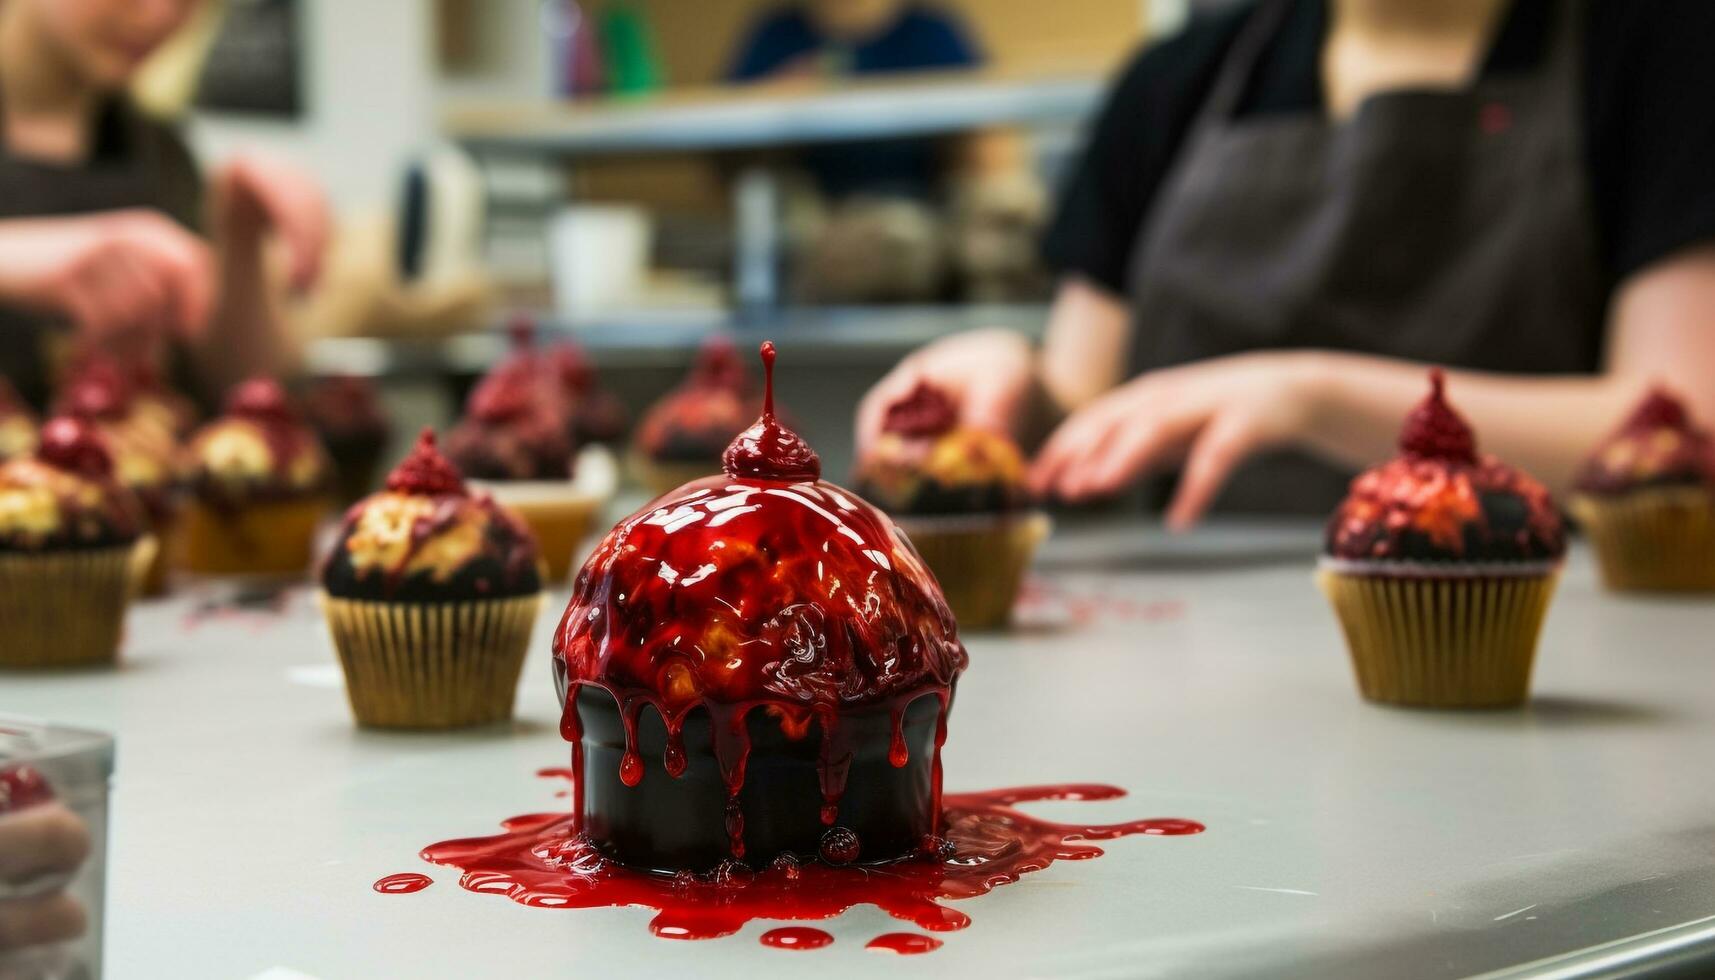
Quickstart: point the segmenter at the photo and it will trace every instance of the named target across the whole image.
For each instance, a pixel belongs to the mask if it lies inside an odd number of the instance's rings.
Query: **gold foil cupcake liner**
[[[542,599],[540,593],[515,598],[433,603],[415,603],[342,599],[322,594],[323,611],[343,669],[350,706],[359,725],[387,728],[442,729],[491,723],[511,718],[521,671]]]
[[[1014,515],[986,515],[895,518],[897,525],[903,530],[938,581],[961,630],[1001,629],[1008,625],[1027,570],[1039,545],[1049,536],[1053,522],[1042,512],[1028,512]]]
[[[1324,567],[1318,573],[1318,583],[1333,606],[1346,639],[1359,690],[1367,700],[1400,705],[1447,708],[1507,707],[1526,700],[1540,631],[1559,573],[1454,577],[1353,574]]]
[[[1645,488],[1614,497],[1576,494],[1569,506],[1593,546],[1604,583],[1616,591],[1692,591],[1715,592],[1715,491],[1701,488]]]
[[[325,498],[317,496],[302,499],[256,501],[228,508],[214,507],[203,501],[191,500],[179,520],[175,540],[174,566],[194,574],[248,576],[288,579],[304,577],[310,569],[317,529],[330,506]]]
[[[158,550],[154,538],[145,537],[131,545],[85,550],[63,550],[0,555],[0,669],[43,669],[116,664],[126,609],[142,572]]]

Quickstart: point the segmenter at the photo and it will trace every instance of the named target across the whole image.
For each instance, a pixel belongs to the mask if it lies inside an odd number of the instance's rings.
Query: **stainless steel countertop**
[[[813,966],[818,975],[1456,977],[1497,970],[1523,976],[1616,976],[1639,965],[1709,970],[1715,952],[1715,626],[1715,602],[1611,597],[1597,589],[1587,553],[1574,552],[1546,628],[1532,706],[1502,713],[1431,713],[1368,706],[1356,697],[1334,621],[1311,583],[1313,528],[1228,524],[1183,540],[1111,522],[1062,531],[1039,561],[1024,628],[1008,636],[969,636],[973,666],[962,682],[945,757],[949,790],[1080,780],[1117,783],[1133,795],[1115,803],[1041,805],[1036,812],[1080,819],[1185,816],[1209,825],[1199,837],[1117,839],[1099,861],[1063,864],[960,906],[976,920],[932,955],[885,961],[862,950],[867,938],[900,925],[867,908],[826,923],[835,945],[804,955],[761,947],[757,923],[729,939],[687,943],[651,938],[646,910],[544,911],[459,889],[455,872],[416,859],[431,841],[493,832],[500,818],[562,805],[534,770],[566,763],[546,661],[547,632],[563,596],[544,615],[513,727],[451,736],[363,733],[352,728],[310,594],[295,593],[283,616],[233,615],[187,624],[195,594],[135,610],[123,670],[115,673],[0,677],[0,708],[118,732],[107,938],[113,977],[250,977],[277,965],[319,978],[582,974],[746,977]],[[436,884],[416,895],[380,896],[370,883],[399,870],[427,872]]]

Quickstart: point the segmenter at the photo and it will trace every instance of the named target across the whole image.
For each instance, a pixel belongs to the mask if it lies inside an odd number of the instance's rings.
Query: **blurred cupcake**
[[[96,426],[107,440],[118,481],[132,491],[143,506],[149,531],[157,542],[170,541],[181,506],[182,484],[177,467],[178,448],[174,432],[161,417],[140,406],[129,375],[110,362],[91,362],[60,391],[56,401],[56,412],[80,418]],[[139,596],[157,596],[165,593],[168,564],[164,548],[155,547],[152,560],[140,569]]]
[[[1598,447],[1578,475],[1570,509],[1592,541],[1606,585],[1615,590],[1715,591],[1715,439],[1691,421],[1682,402],[1659,388],[1650,393],[1627,420]]]
[[[1362,695],[1371,701],[1431,707],[1499,707],[1519,704],[1526,699],[1538,637],[1566,548],[1562,520],[1547,490],[1530,476],[1478,451],[1471,428],[1444,400],[1442,373],[1433,371],[1431,393],[1407,418],[1399,440],[1400,457],[1357,476],[1329,523],[1318,578],[1342,625]]]
[[[1051,528],[1047,516],[1033,507],[1025,486],[1025,461],[1016,444],[1006,436],[957,424],[957,406],[944,391],[922,382],[910,394],[887,409],[881,435],[857,468],[856,485],[860,494],[890,514],[909,537],[939,581],[962,629],[996,628],[1006,625],[1032,556]]]
[[[566,417],[559,409],[563,402],[544,388],[545,379],[533,364],[518,359],[498,366],[475,387],[467,403],[465,416],[447,436],[447,455],[472,480],[506,506],[520,514],[535,534],[551,579],[564,579],[603,502],[611,495],[614,480],[611,461],[586,452],[575,460]]]
[[[564,342],[542,354],[544,367],[558,384],[567,401],[571,424],[570,433],[574,444],[581,446],[593,443],[615,443],[624,435],[628,420],[624,407],[612,393],[600,385],[593,367],[583,350],[573,342]]]
[[[260,377],[240,384],[228,395],[224,415],[201,428],[189,444],[185,468],[192,495],[178,535],[177,560],[182,568],[197,574],[296,577],[308,572],[316,529],[330,502],[331,473],[326,454],[277,381]]]
[[[318,378],[305,389],[302,400],[305,416],[332,460],[337,497],[343,505],[354,502],[374,489],[382,455],[391,435],[392,427],[384,411],[375,385],[367,379],[355,376],[337,375]]]
[[[42,427],[40,443],[32,454],[0,464],[0,636],[0,668],[37,668],[113,663],[117,657],[124,613],[130,599],[136,565],[147,562],[156,544],[147,534],[142,506],[116,478],[106,440],[94,426],[80,419],[55,418]]]
[[[37,424],[35,416],[31,413],[13,387],[4,377],[0,377],[0,462],[18,457],[27,456],[35,450],[37,439]]]
[[[324,613],[344,670],[349,701],[358,724],[383,727],[446,728],[499,721],[511,717],[518,680],[542,596],[537,544],[522,519],[484,493],[471,494],[456,467],[438,452],[433,433],[425,429],[412,453],[388,476],[385,489],[357,503],[346,514],[340,536],[322,571]]]
[[[747,427],[760,411],[761,401],[730,339],[723,336],[706,342],[685,381],[653,404],[641,419],[634,435],[630,464],[636,478],[653,494],[660,495],[692,480],[721,472],[722,454],[733,438]]]

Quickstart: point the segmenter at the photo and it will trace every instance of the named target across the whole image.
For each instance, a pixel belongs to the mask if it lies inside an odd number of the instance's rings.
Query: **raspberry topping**
[[[1622,425],[1620,432],[1630,434],[1635,434],[1664,429],[1686,431],[1691,428],[1689,415],[1683,403],[1666,389],[1658,385],[1653,388]]]
[[[468,492],[460,472],[438,449],[433,429],[425,425],[411,453],[400,462],[389,475],[386,482],[387,490],[397,493],[420,496],[465,496]]]
[[[1469,425],[1446,401],[1444,393],[1445,377],[1439,368],[1430,371],[1431,392],[1407,417],[1399,438],[1399,450],[1409,458],[1475,464],[1477,460],[1475,436]]]
[[[944,390],[920,380],[908,395],[888,407],[883,424],[883,431],[910,437],[930,437],[943,434],[954,428],[957,422],[957,405]]]
[[[98,429],[87,421],[76,417],[62,416],[49,421],[41,428],[39,444],[35,452],[36,458],[49,465],[93,479],[107,479],[112,475],[113,465],[107,442]]]
[[[266,377],[254,377],[241,383],[228,394],[225,407],[228,414],[267,424],[296,422],[296,414],[282,385],[276,380]]]

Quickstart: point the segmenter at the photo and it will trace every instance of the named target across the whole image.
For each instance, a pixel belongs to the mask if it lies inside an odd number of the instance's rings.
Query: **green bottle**
[[[662,87],[663,75],[654,33],[644,12],[631,0],[613,0],[604,10],[601,23],[601,37],[610,90],[616,94],[633,95],[654,92]]]

